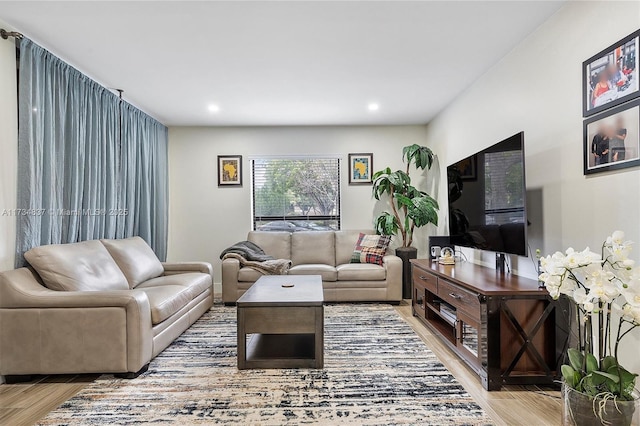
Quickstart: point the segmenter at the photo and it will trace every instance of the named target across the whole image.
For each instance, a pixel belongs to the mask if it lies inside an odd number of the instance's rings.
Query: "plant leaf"
[[[584,358],[583,354],[581,352],[574,348],[569,348],[568,351],[567,351],[570,363],[574,370],[579,371],[583,370],[582,369],[583,362]]]
[[[380,235],[395,235],[398,230],[398,224],[396,218],[391,214],[387,212],[382,212],[376,219],[374,223],[375,227],[376,233]]]
[[[594,376],[599,375],[604,377],[616,384],[620,382],[620,377],[616,376],[618,375],[611,374],[607,372],[599,371],[595,370],[597,371],[593,371],[592,375]]]
[[[598,362],[594,355],[590,353],[589,352],[586,356],[586,370],[587,374],[589,374],[597,370],[598,370]]]
[[[602,371],[607,371],[612,367],[614,367],[618,365],[618,364],[615,357],[611,356],[606,356],[601,362],[601,367]]]
[[[575,379],[575,375],[576,371],[569,365],[562,365],[561,368],[561,372],[563,377],[565,381],[570,387],[575,388],[578,382]]]

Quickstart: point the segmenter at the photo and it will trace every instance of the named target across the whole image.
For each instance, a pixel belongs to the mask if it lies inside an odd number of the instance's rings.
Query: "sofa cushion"
[[[241,267],[238,273],[238,281],[245,282],[254,282],[258,280],[263,274],[254,269],[247,267]]]
[[[159,277],[145,282],[137,286],[136,289],[142,291],[147,295],[151,309],[152,324],[156,325],[162,322],[177,312],[202,293],[211,287],[211,278],[209,274],[195,273],[185,273]]]
[[[291,259],[291,234],[287,232],[252,231],[248,235],[247,240],[259,246],[267,254],[272,256],[277,259]]]
[[[335,266],[335,232],[331,231],[306,231],[304,232],[298,232],[291,234],[291,258],[293,265],[320,264]]]
[[[127,280],[105,247],[98,240],[92,240],[77,243],[48,245],[34,248],[26,252],[24,256],[31,266],[37,271],[46,287],[53,290],[64,291],[91,291],[114,290],[129,290]]]
[[[380,265],[383,265],[383,260],[391,240],[391,236],[373,235],[369,235],[361,233],[357,242],[351,259],[351,263],[368,263]]]
[[[177,312],[189,303],[192,299],[189,288],[177,285],[163,285],[163,286],[139,288],[139,290],[145,292],[148,298],[151,310],[151,317],[153,325],[159,324]]]
[[[148,244],[139,236],[123,239],[103,239],[101,241],[115,261],[127,279],[130,288],[134,288],[139,284],[150,279],[160,276],[164,271],[162,264]]]
[[[189,288],[194,298],[211,287],[211,275],[197,272],[193,272],[191,273],[182,273],[158,277],[147,281],[137,286],[136,289],[140,289],[168,285],[177,285]]]
[[[305,264],[292,267],[289,271],[289,275],[321,275],[323,281],[333,282],[337,281],[337,272],[335,267],[323,264]]]
[[[361,233],[368,234],[375,234],[375,231],[371,230],[343,230],[335,232],[336,258],[336,265],[341,265],[350,263],[354,248],[358,240]]]
[[[355,263],[351,264],[347,264],[336,266],[338,281],[375,281],[380,280],[384,281],[386,278],[386,271],[384,267],[373,264],[362,263],[360,264]]]

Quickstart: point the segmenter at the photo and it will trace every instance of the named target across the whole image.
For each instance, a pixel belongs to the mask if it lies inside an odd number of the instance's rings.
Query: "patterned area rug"
[[[393,424],[471,425],[486,424],[492,422],[394,309],[387,305],[349,305],[325,306],[325,368],[321,370],[236,370],[236,331],[235,308],[215,306],[151,363],[149,371],[134,380],[115,379],[112,375],[103,375],[79,394],[42,419],[40,424],[125,425],[140,423],[293,425],[324,424],[388,425]]]

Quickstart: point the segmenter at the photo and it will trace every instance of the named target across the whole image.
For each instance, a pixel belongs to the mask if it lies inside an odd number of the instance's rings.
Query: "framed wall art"
[[[349,185],[372,184],[373,157],[373,153],[351,153],[348,155],[349,161]]]
[[[218,187],[237,186],[242,186],[242,155],[218,155]]]
[[[584,171],[585,175],[637,166],[640,165],[640,98],[633,101],[619,106],[584,121],[583,131],[584,157]]]
[[[583,101],[583,116],[587,117],[623,103],[640,95],[640,85],[638,79],[638,52],[640,44],[640,29],[603,50],[585,61],[582,66],[583,77],[582,81]]]

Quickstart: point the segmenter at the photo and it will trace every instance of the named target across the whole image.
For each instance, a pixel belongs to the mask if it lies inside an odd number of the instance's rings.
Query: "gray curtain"
[[[18,208],[16,254],[16,266],[24,266],[24,252],[38,245],[66,243],[102,238],[121,238],[139,235],[149,243],[161,260],[166,259],[167,225],[167,130],[163,125],[120,99],[114,94],[25,37],[20,44],[19,93]]]

